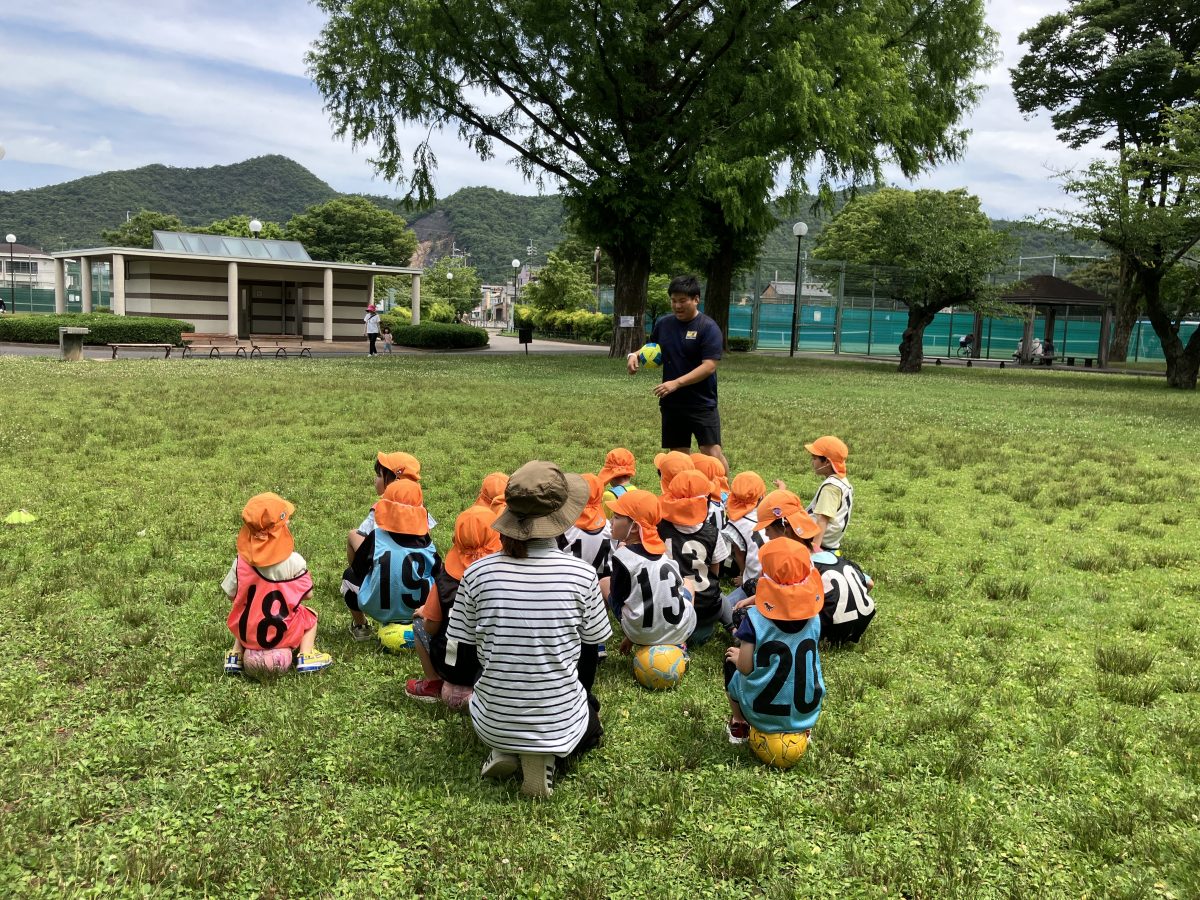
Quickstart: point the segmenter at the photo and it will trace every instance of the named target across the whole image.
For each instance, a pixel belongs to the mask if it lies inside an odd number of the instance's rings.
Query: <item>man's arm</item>
[[[679,378],[663,382],[654,388],[654,394],[661,398],[681,388],[703,381],[715,373],[717,368],[717,359],[705,359],[695,368]]]

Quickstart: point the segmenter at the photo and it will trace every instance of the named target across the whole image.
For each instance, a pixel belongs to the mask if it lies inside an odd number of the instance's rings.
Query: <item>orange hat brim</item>
[[[757,508],[759,503],[759,499],[754,499],[750,500],[740,499],[734,496],[730,496],[726,505],[727,514],[730,521],[738,521],[743,518],[751,511]]]
[[[279,526],[270,530],[253,530],[247,525],[243,525],[238,534],[237,543],[238,554],[251,566],[258,567],[274,565],[283,562],[293,553],[295,544],[293,535],[282,521]]]
[[[382,498],[374,505],[375,521],[377,526],[389,532],[419,536],[428,534],[428,512],[424,506],[413,506]]]
[[[824,592],[820,572],[814,567],[804,581],[796,584],[783,585],[775,582],[764,573],[759,579],[755,599],[755,605],[759,612],[769,619],[787,621],[801,621],[809,619],[819,614],[824,602]]]
[[[498,547],[487,546],[479,548],[475,551],[465,554],[453,545],[443,561],[444,570],[455,580],[461,580],[466,569],[473,563],[497,551]]]
[[[829,456],[821,449],[817,448],[816,442],[804,445],[805,450],[811,454],[829,460],[836,474],[845,476],[847,472],[846,461],[837,459]]]
[[[628,476],[633,477],[636,473],[636,469],[634,465],[620,465],[610,466],[606,465],[600,471],[597,476],[602,483],[606,485],[613,479],[617,477]]]
[[[677,499],[665,497],[660,498],[663,518],[675,524],[691,526],[701,524],[707,518],[709,500],[707,496],[681,498]]]
[[[647,551],[657,554],[661,554],[666,552],[666,544],[658,533],[657,526],[649,523],[635,521],[638,526],[641,539],[641,544]]]

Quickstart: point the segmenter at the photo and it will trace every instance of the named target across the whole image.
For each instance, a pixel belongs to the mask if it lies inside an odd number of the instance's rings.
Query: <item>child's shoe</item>
[[[421,702],[431,703],[440,701],[443,682],[441,679],[410,679],[406,681],[405,692],[408,697]]]
[[[598,664],[603,664],[607,658],[606,644],[602,643],[597,646],[597,660]]]
[[[358,623],[352,621],[349,626],[349,631],[353,639],[358,642],[364,642],[370,640],[375,635],[371,626],[368,622]]]
[[[726,728],[728,739],[730,744],[738,745],[746,743],[749,737],[750,731],[750,726],[748,722],[744,721],[737,721],[731,718],[727,722]]]
[[[523,776],[522,793],[532,797],[547,798],[552,795],[555,769],[555,757],[550,754],[521,754],[520,757]]]
[[[308,654],[298,653],[296,657],[296,672],[303,674],[317,673],[332,665],[333,659],[331,655],[314,649]]]
[[[518,757],[514,754],[492,749],[481,770],[481,777],[498,779],[508,777],[516,773],[519,763]]]
[[[242,657],[238,652],[231,650],[226,654],[224,665],[224,673],[227,675],[241,675],[243,671],[242,664]]]

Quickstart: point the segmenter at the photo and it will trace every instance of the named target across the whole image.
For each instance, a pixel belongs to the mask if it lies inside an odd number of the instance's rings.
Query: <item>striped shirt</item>
[[[491,748],[514,753],[547,753],[564,756],[574,749],[585,733],[588,717],[586,694],[577,673],[581,644],[600,644],[611,637],[611,629],[593,566],[557,549],[554,539],[528,541],[528,558],[519,560],[499,552],[475,562],[464,573],[448,623],[446,661],[454,666],[460,644],[475,645],[482,671],[470,703],[472,723],[481,741]]]

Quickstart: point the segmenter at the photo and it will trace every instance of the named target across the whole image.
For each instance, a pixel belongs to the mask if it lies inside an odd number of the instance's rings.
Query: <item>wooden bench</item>
[[[1082,361],[1083,366],[1089,368],[1093,367],[1093,365],[1097,358],[1088,356],[1064,356],[1065,364],[1068,366],[1075,366],[1077,359]]]
[[[174,348],[174,344],[158,343],[110,343],[106,345],[112,349],[112,358],[116,360],[119,350],[123,349],[156,350],[165,350],[164,358],[169,358],[171,350]]]
[[[245,358],[249,355],[246,347],[239,340],[216,334],[208,335],[199,335],[185,332],[181,334],[181,341],[185,345],[181,356],[185,358],[198,352],[207,351],[208,358],[220,358],[223,352],[229,352],[236,358]]]
[[[311,347],[304,342],[303,336],[295,335],[251,334],[252,349],[251,356],[261,358],[264,351],[271,352],[277,359],[286,358],[292,354],[302,357],[307,356],[311,358]]]

